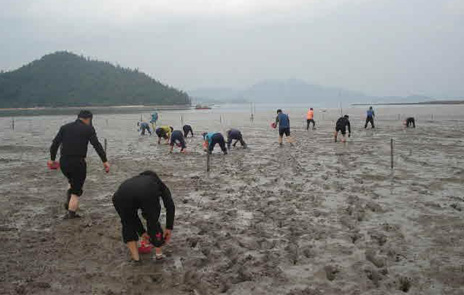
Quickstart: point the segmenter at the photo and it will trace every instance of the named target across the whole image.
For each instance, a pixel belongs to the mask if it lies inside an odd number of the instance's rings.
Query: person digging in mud
[[[307,129],[308,131],[311,123],[313,124],[313,125],[312,129],[314,130],[315,129],[314,112],[313,108],[309,108],[311,109],[307,112]]]
[[[160,126],[160,127],[156,129],[155,133],[157,134],[158,138],[158,144],[162,143],[161,142],[161,138],[163,138],[166,140],[166,144],[168,143],[171,136],[172,130],[173,132],[173,127],[167,126]]]
[[[282,146],[283,144],[283,135],[285,134],[289,143],[293,146],[293,140],[290,134],[290,120],[288,115],[283,113],[281,109],[277,109],[277,115],[275,123],[276,126],[279,125],[279,145]]]
[[[415,128],[415,119],[412,117],[408,117],[403,123],[407,129],[408,128],[411,126],[414,128]]]
[[[181,148],[181,152],[186,152],[186,144],[182,132],[178,130],[176,130],[172,132],[172,133],[170,141],[170,153],[174,152],[173,151],[174,145],[176,145]]]
[[[190,132],[193,138],[193,136],[194,136],[192,127],[189,125],[184,125],[183,128],[184,136],[186,139],[189,134]]]
[[[148,123],[144,122],[138,122],[137,125],[139,128],[139,130],[137,131],[141,132],[141,135],[145,135],[145,131],[146,131],[151,135],[152,133],[150,129],[150,127]]]
[[[337,120],[335,130],[334,137],[334,141],[337,142],[338,133],[341,132],[341,133],[343,137],[342,142],[345,142],[346,140],[346,136],[345,138],[346,132],[346,128],[348,128],[348,137],[352,136],[351,135],[351,128],[350,124],[349,117],[350,116],[346,115],[342,117],[341,117]]]
[[[211,154],[216,144],[219,144],[224,155],[227,155],[227,151],[225,141],[223,135],[220,133],[210,132],[212,133],[203,133],[204,144],[203,145],[206,150],[209,154]]]
[[[375,128],[374,124],[374,120],[375,114],[372,106],[370,106],[366,113],[366,120],[364,128],[366,129],[369,122],[371,124],[371,128]]]
[[[87,149],[89,141],[93,145],[102,162],[107,173],[110,167],[104,150],[97,137],[96,132],[92,124],[93,114],[89,111],[83,110],[79,113],[77,121],[62,126],[54,139],[50,148],[50,159],[47,164],[50,166],[56,166],[55,161],[58,149],[61,145],[61,153],[60,162],[61,170],[68,180],[70,187],[67,192],[67,200],[64,207],[67,211],[66,218],[76,218],[81,217],[77,214],[79,198],[83,193],[82,189],[86,178],[86,163],[85,159],[87,154]]]
[[[242,132],[236,129],[231,129],[227,131],[227,147],[230,151],[231,147],[231,143],[234,148],[240,140],[240,142],[242,147],[246,150],[247,146],[243,139]],[[234,140],[236,141],[232,144],[232,141]]]
[[[173,228],[175,213],[175,206],[169,189],[161,180],[155,172],[151,171],[146,171],[125,181],[121,184],[113,196],[112,200],[115,208],[121,220],[123,241],[129,249],[132,261],[136,262],[140,261],[139,251],[137,245],[137,241],[142,238],[141,244],[144,245],[150,244],[155,247],[155,256],[157,260],[163,259],[162,248],[160,248],[170,241]],[[166,228],[164,232],[159,222],[160,212],[161,212],[160,197],[163,201],[164,206],[166,210]],[[143,218],[146,219],[147,228],[145,229],[139,217],[138,212],[140,208]]]

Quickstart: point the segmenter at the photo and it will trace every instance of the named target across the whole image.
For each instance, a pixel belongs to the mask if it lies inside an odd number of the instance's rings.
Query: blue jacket
[[[279,123],[279,129],[288,128],[290,128],[290,121],[288,115],[283,113],[279,113],[276,119],[276,123]]]
[[[214,134],[215,136],[216,132],[209,132],[211,133],[207,133],[205,136],[205,140],[207,140],[209,145],[211,145],[212,141],[212,138]]]
[[[367,111],[367,117],[371,117],[375,116],[374,112],[375,111],[370,109],[368,110]]]

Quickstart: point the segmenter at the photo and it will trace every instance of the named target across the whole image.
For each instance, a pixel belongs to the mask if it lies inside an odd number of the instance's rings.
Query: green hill
[[[16,70],[0,74],[0,108],[37,107],[88,106],[125,105],[181,105],[190,104],[190,98],[186,93],[165,85],[138,71],[113,65],[107,62],[91,60],[68,52],[57,52],[45,56]]]

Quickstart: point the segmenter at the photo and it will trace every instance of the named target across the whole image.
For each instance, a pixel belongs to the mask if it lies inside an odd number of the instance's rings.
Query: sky
[[[245,88],[263,80],[274,79],[299,79],[315,84],[340,87],[379,96],[420,94],[437,98],[464,97],[464,0],[205,0],[0,0],[0,70],[13,70],[48,53],[65,50],[132,68],[137,68],[164,83],[186,90],[208,87]]]

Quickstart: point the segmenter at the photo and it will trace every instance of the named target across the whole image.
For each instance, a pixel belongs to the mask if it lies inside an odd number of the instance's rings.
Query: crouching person
[[[137,242],[141,236],[143,243],[149,243],[155,247],[156,260],[164,259],[161,247],[170,241],[174,220],[175,212],[175,208],[170,191],[167,187],[153,171],[145,171],[139,175],[124,181],[113,196],[113,204],[121,219],[123,241],[126,243],[131,255],[132,261],[138,262],[140,259]],[[159,220],[161,210],[160,199],[162,199],[166,212],[166,229],[163,233]],[[146,220],[147,228],[145,229],[139,217],[138,212],[140,208],[143,218]]]

